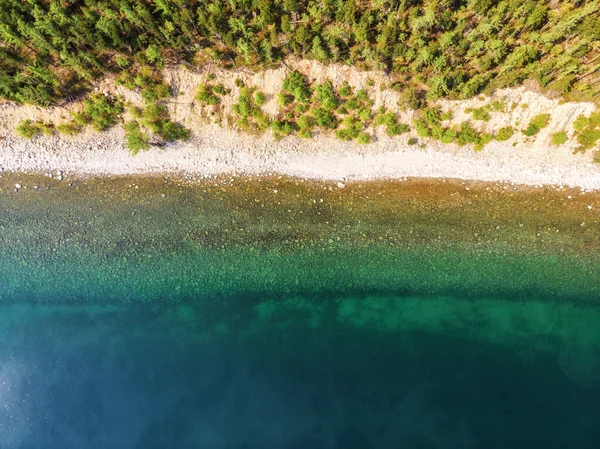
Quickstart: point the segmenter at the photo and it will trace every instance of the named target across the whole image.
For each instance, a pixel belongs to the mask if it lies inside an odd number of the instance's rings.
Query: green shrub
[[[75,123],[73,122],[67,122],[69,123],[65,123],[57,125],[56,128],[57,131],[62,134],[71,136],[76,135],[81,131],[81,127]]]
[[[21,120],[16,128],[17,134],[26,139],[31,139],[39,133],[40,131],[36,123],[30,120]]]
[[[347,109],[353,111],[358,109],[361,105],[360,101],[357,98],[353,97],[344,102],[343,106]]]
[[[451,111],[445,111],[440,114],[440,119],[443,120],[451,120],[453,117],[453,112]]]
[[[359,120],[365,124],[371,123],[370,122],[372,118],[372,112],[369,108],[363,107],[364,108],[360,108],[357,112]]]
[[[539,133],[540,130],[544,128],[549,124],[550,120],[550,114],[539,114],[531,119],[530,123],[526,129],[522,131],[524,135],[529,137],[534,136]]]
[[[266,99],[265,94],[259,91],[255,91],[253,94],[254,102],[258,108],[259,107],[260,107],[265,103]]]
[[[340,89],[339,90],[339,95],[344,98],[346,98],[352,95],[353,93],[353,88],[346,82],[344,82],[344,83]]]
[[[465,111],[470,113],[474,120],[483,121],[489,121],[491,118],[490,111],[489,113],[489,108],[485,107],[478,107],[480,108],[476,108]]]
[[[277,96],[277,100],[278,104],[282,107],[286,107],[294,101],[294,96],[290,94],[284,93],[278,93]]]
[[[416,130],[418,135],[421,137],[431,137],[432,133],[430,128],[427,122],[423,119],[416,119],[412,122]]]
[[[440,124],[441,120],[441,111],[436,108],[428,108],[421,110],[420,116],[428,125],[432,126],[436,126]]]
[[[410,138],[409,138],[407,142],[409,144],[407,145],[413,146],[417,144],[418,142],[418,140],[416,138],[412,137]]]
[[[312,130],[312,127],[313,129],[315,123],[312,117],[305,115],[303,115],[298,118],[297,123],[299,128],[305,130]]]
[[[131,121],[124,124],[125,133],[126,145],[130,152],[135,155],[141,151],[149,149],[148,137],[140,128],[139,123],[135,121]]]
[[[324,108],[320,107],[319,108],[315,108],[311,110],[311,114],[314,119],[318,125],[324,128],[329,129],[334,129],[338,126],[338,121],[335,115],[330,111]]]
[[[35,124],[37,126],[41,133],[47,136],[50,136],[54,134],[55,128],[53,124],[44,123],[44,122],[37,121]]]
[[[124,110],[123,104],[121,99],[101,94],[95,94],[89,96],[84,102],[84,110],[82,113],[73,115],[75,121],[80,125],[84,125],[91,124],[94,130],[101,132],[115,125],[118,121]]]
[[[360,132],[358,136],[357,137],[357,142],[360,144],[367,144],[371,142],[371,138],[368,134],[364,132]]]
[[[196,100],[205,105],[215,105],[219,103],[218,97],[214,94],[211,86],[207,84],[199,86],[196,93],[195,98]]]
[[[184,141],[189,140],[190,135],[190,131],[181,125],[166,119],[162,124],[159,134],[165,141],[177,141],[182,140]]]
[[[577,136],[577,142],[581,145],[580,150],[585,150],[594,147],[597,141],[600,140],[600,130],[587,128],[580,132]]]
[[[271,124],[271,129],[273,130],[273,134],[276,139],[278,139],[289,135],[297,129],[296,123],[290,121],[286,121],[274,120]]]
[[[316,97],[323,107],[330,110],[333,110],[337,108],[339,104],[336,93],[331,82],[327,81],[326,83],[320,84],[315,87],[315,91]]]
[[[282,84],[282,89],[292,94],[297,102],[308,103],[310,100],[312,93],[308,83],[304,75],[297,71],[293,71],[287,75]]]
[[[387,126],[386,131],[387,135],[391,137],[405,133],[409,132],[410,130],[409,126],[405,124],[395,124]]]
[[[508,127],[503,127],[499,129],[495,136],[496,140],[501,141],[506,141],[510,139],[513,136],[514,132],[514,128],[511,126],[506,126]]]
[[[222,96],[227,95],[230,93],[230,89],[223,87],[225,86],[221,83],[218,84],[214,85],[213,84],[212,89],[213,93]]]
[[[488,133],[484,133],[479,136],[478,142],[475,143],[474,150],[476,151],[480,151],[493,139],[492,135]]]
[[[504,101],[493,101],[491,105],[492,105],[493,110],[498,112],[502,112],[505,110],[506,106]]]
[[[551,139],[552,144],[556,146],[562,145],[566,143],[568,141],[568,137],[566,132],[559,132],[552,134]]]
[[[391,111],[389,112],[384,112],[380,111],[378,115],[375,118],[375,125],[379,126],[383,125],[387,127],[394,126],[397,122],[398,118],[396,113]]]
[[[359,89],[356,93],[356,98],[361,101],[368,101],[369,97],[368,96],[368,92],[364,89]]]
[[[312,137],[312,133],[310,129],[300,129],[297,134],[299,136],[297,137],[306,138],[310,138]]]
[[[442,135],[440,139],[442,143],[449,144],[453,142],[456,138],[458,133],[454,130],[450,128],[446,128],[445,130],[444,128]]]
[[[467,122],[462,122],[456,136],[457,144],[463,145],[467,144],[472,143],[476,144],[480,142],[480,136],[477,130],[476,130]]]

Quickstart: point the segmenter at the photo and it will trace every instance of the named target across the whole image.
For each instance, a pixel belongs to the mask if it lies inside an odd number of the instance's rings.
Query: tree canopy
[[[468,98],[485,90],[516,85],[529,78],[536,80],[542,88],[575,100],[597,99],[600,95],[600,0],[548,1],[544,0],[133,0],[3,0],[0,4],[0,97],[17,102],[50,105],[73,99],[88,89],[92,81],[109,71],[119,73],[136,63],[159,66],[172,62],[195,64],[210,60],[229,66],[263,67],[278,63],[287,56],[309,57],[324,62],[341,62],[363,68],[381,69],[393,74],[399,88],[411,90],[426,98]]]

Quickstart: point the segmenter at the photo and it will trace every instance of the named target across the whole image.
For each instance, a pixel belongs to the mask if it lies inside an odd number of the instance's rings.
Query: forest
[[[395,88],[418,102],[443,98],[460,99],[533,80],[543,92],[575,101],[598,101],[600,97],[600,0],[209,0],[1,0],[0,5],[0,98],[15,102],[46,106],[63,104],[85,96],[96,81],[108,73],[131,78],[139,67],[159,68],[176,63],[196,67],[210,61],[228,68],[244,66],[257,70],[278,65],[289,56],[315,59],[325,63],[351,64],[359,68],[384,70],[393,77]]]

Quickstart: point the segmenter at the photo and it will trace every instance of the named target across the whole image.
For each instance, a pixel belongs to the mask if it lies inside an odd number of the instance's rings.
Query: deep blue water
[[[245,322],[252,309],[234,319],[220,316],[221,308],[201,307],[143,308],[3,307],[0,352],[0,447],[5,448],[345,448],[596,448],[600,439],[600,390],[596,384],[598,372],[582,380],[565,369],[564,355],[464,339],[457,335],[415,331],[390,333],[359,328],[327,318],[318,326],[311,325],[301,314],[281,325],[282,319]]]

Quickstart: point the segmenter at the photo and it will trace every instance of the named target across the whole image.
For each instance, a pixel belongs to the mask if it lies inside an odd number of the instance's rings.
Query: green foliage
[[[293,132],[297,130],[297,126],[294,122],[286,120],[280,121],[282,120],[275,120],[271,122],[271,128],[273,132],[274,137],[277,139],[288,136]]]
[[[409,132],[410,130],[409,126],[405,124],[392,124],[394,125],[387,126],[386,131],[387,135],[391,137],[405,133]]]
[[[102,94],[95,94],[89,96],[84,102],[83,112],[73,115],[74,120],[78,125],[83,126],[90,124],[94,130],[101,132],[117,124],[124,110],[123,103],[120,98],[116,98]]]
[[[586,150],[591,148],[595,146],[598,140],[600,140],[600,129],[586,128],[577,134],[577,140],[580,145],[581,146],[579,150]]]
[[[241,87],[237,101],[232,108],[238,118],[236,123],[239,129],[243,131],[255,133],[262,133],[269,127],[270,123],[269,119],[256,102],[256,97],[261,98],[260,93],[255,88]]]
[[[540,0],[517,2],[510,0],[437,1],[432,2],[375,0],[354,1],[262,0],[125,0],[80,2],[61,0],[3,0],[0,13],[0,96],[11,101],[44,105],[58,104],[91,87],[95,80],[111,72],[143,64],[159,67],[169,63],[210,61],[228,68],[244,65],[259,68],[271,66],[290,56],[347,64],[366,69],[384,69],[393,76],[395,88],[403,92],[402,106],[420,110],[424,98],[469,98],[483,91],[516,85],[528,78],[535,78],[542,88],[576,100],[597,98],[600,91],[596,44],[600,39],[600,10],[596,0],[570,2],[556,6]],[[284,88],[294,95],[297,102],[310,102],[305,91]],[[146,102],[157,101],[161,93],[152,91]]]
[[[514,128],[511,126],[506,126],[508,127],[503,127],[499,129],[495,136],[496,140],[501,141],[506,141],[510,139],[513,136],[514,132]]]
[[[539,114],[532,118],[527,128],[522,131],[524,135],[529,137],[534,136],[539,133],[540,130],[548,126],[550,119],[550,114]]]
[[[364,132],[360,132],[357,137],[357,142],[360,144],[367,144],[371,142],[371,138],[368,134]]]
[[[177,123],[171,122],[167,108],[163,105],[158,103],[151,103],[146,105],[142,112],[141,124],[152,132],[159,135],[165,142],[183,140],[188,140],[190,136],[189,130]]]
[[[17,134],[26,139],[31,139],[38,134],[40,130],[36,123],[30,120],[21,120],[16,128]]]
[[[566,132],[556,132],[558,133],[553,133],[551,137],[551,141],[553,145],[557,146],[565,144],[568,140],[568,137]]]
[[[258,108],[259,107],[260,107],[265,103],[266,99],[265,94],[259,91],[255,91],[253,94],[254,102]]]
[[[315,94],[317,99],[325,109],[333,110],[337,108],[339,104],[336,93],[331,82],[327,81],[325,83],[315,86]]]
[[[75,123],[73,122],[68,122],[66,123],[60,124],[56,126],[56,130],[60,133],[66,135],[72,136],[77,135],[81,131],[81,127]]]
[[[121,73],[116,79],[117,83],[122,85],[131,90],[139,90],[145,102],[152,102],[167,98],[171,96],[171,91],[169,86],[163,82],[160,72],[149,66],[135,67]]]
[[[328,129],[335,129],[338,125],[338,121],[334,113],[322,107],[318,107],[311,110],[311,115],[319,126]]]
[[[149,141],[147,136],[141,129],[137,121],[131,121],[124,124],[125,133],[126,145],[130,152],[135,155],[141,151],[149,150]]]
[[[463,145],[471,143],[480,144],[481,140],[481,137],[478,131],[473,128],[468,122],[462,122],[457,133],[456,140],[459,145]]]
[[[491,105],[493,110],[499,112],[503,112],[505,111],[506,105],[504,101],[493,101]]]
[[[219,99],[218,98],[213,91],[212,86],[208,84],[204,84],[199,86],[196,93],[195,98],[197,101],[204,105],[215,105],[219,103]]]
[[[297,71],[291,71],[286,77],[283,81],[282,85],[282,89],[293,95],[295,101],[303,103],[309,103],[312,93],[307,80],[304,75]]]
[[[474,120],[483,121],[489,121],[491,118],[491,116],[489,108],[484,106],[485,107],[474,108],[468,109],[464,112],[470,113],[471,115]]]

